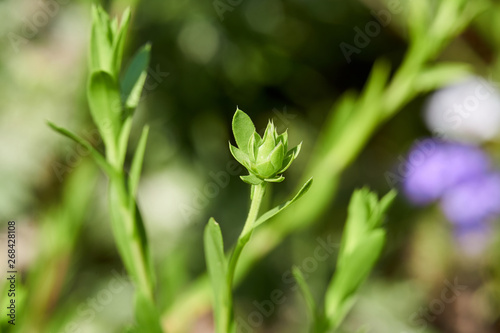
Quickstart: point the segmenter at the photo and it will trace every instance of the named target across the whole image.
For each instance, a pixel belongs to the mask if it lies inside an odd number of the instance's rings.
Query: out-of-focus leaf
[[[117,83],[109,73],[102,71],[97,71],[91,75],[88,87],[88,99],[92,117],[98,128],[103,138],[109,153],[117,153],[112,149],[116,149],[122,122],[122,113],[120,95],[119,89]]]
[[[135,295],[135,312],[137,324],[137,327],[140,328],[139,332],[164,333],[160,324],[160,316],[158,310],[151,299],[138,290]]]
[[[113,168],[97,150],[89,143],[75,134],[66,129],[59,127],[52,123],[48,121],[48,125],[55,131],[69,138],[82,146],[89,151],[92,157],[101,169],[107,173],[109,177],[113,177],[117,174]]]
[[[211,283],[213,292],[214,316],[216,324],[217,333],[224,333],[227,329],[228,311],[230,311],[226,285],[226,278],[227,264],[224,252],[222,234],[218,223],[211,217],[205,228],[204,235],[204,247],[208,273]]]
[[[121,92],[123,105],[128,109],[135,109],[139,103],[144,84],[147,76],[147,70],[150,59],[151,44],[147,44],[137,51],[126,71],[121,81]]]
[[[128,30],[129,25],[131,16],[130,8],[126,8],[122,16],[119,28],[117,26],[117,19],[113,20],[114,25],[115,25],[113,34],[112,57],[113,68],[115,77],[118,77],[121,67],[122,61],[125,42],[125,37]]]
[[[143,162],[149,130],[149,126],[145,126],[141,135],[132,163],[130,171],[129,180],[129,192],[133,198],[135,197],[139,181],[143,163]]]
[[[426,92],[434,90],[456,81],[462,79],[471,74],[471,68],[469,65],[461,63],[443,63],[445,64],[440,64],[427,68],[419,73],[415,80],[414,86],[416,91],[421,92]]]

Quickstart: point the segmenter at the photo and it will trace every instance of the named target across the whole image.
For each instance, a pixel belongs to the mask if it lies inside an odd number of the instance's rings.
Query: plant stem
[[[228,314],[227,323],[227,327],[231,327],[233,322],[232,299],[232,287],[237,264],[239,258],[243,249],[250,239],[252,233],[254,222],[256,221],[265,191],[266,183],[264,182],[259,185],[252,185],[252,190],[253,196],[251,199],[250,209],[242,231],[238,239],[237,243],[229,261],[227,273],[227,296],[230,304]]]

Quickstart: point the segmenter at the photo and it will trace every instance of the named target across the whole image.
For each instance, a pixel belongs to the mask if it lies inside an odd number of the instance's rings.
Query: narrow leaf
[[[471,72],[471,68],[469,65],[460,63],[446,63],[442,64],[438,64],[426,69],[422,70],[416,78],[414,85],[416,92],[428,92],[442,87],[453,82],[455,82],[468,76]]]
[[[108,174],[109,177],[112,178],[116,175],[116,173],[112,166],[106,161],[103,155],[99,152],[89,143],[75,134],[66,129],[57,126],[51,122],[47,122],[49,127],[50,127],[55,131],[81,145],[90,152],[91,155],[94,160],[103,171]]]
[[[119,160],[118,165],[123,165],[126,155],[129,137],[132,125],[132,117],[130,116],[128,117],[127,117],[121,129],[118,141],[118,156]]]
[[[142,292],[138,290],[135,296],[135,311],[137,326],[140,327],[142,332],[159,333],[163,333],[163,330],[160,324],[160,316],[158,310],[151,299],[145,296]]]
[[[312,184],[313,180],[311,177],[302,187],[294,197],[290,200],[275,207],[263,214],[258,218],[254,224],[254,228],[265,222],[273,217],[296,201],[301,197],[308,191]]]
[[[228,304],[226,289],[226,278],[227,264],[224,252],[222,234],[218,223],[211,217],[204,231],[204,245],[205,255],[208,273],[210,279],[213,292],[214,310],[214,316],[217,328],[217,332],[223,331],[227,317],[229,302]]]
[[[121,81],[121,89],[122,103],[129,109],[135,109],[139,103],[144,84],[147,76],[147,70],[150,59],[151,44],[147,44],[137,51],[137,52],[130,63]]]
[[[130,8],[126,8],[122,16],[119,28],[115,26],[113,46],[112,55],[113,66],[115,77],[118,77],[121,67],[122,61],[125,42],[125,37],[128,30],[129,25],[131,16]],[[112,22],[117,25],[116,19]]]
[[[144,126],[134,157],[132,161],[129,177],[129,191],[134,198],[136,194],[142,168],[144,156],[149,130],[149,126]]]
[[[92,117],[98,128],[105,142],[107,149],[112,149],[116,147],[117,141],[121,127],[122,119],[120,95],[119,89],[117,83],[109,73],[102,71],[99,71],[92,73],[88,87],[88,99]]]

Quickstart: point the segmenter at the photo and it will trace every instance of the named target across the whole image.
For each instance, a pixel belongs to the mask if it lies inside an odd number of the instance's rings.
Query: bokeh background
[[[230,172],[232,160],[227,143],[231,138],[231,118],[237,106],[246,111],[263,130],[270,117],[281,131],[288,128],[291,146],[303,141],[302,154],[286,174],[287,181],[274,187],[268,205],[290,195],[299,182],[336,101],[348,90],[362,91],[376,58],[386,58],[396,70],[408,48],[404,13],[391,15],[391,22],[347,61],[340,46],[343,42],[353,45],[357,27],[362,28],[389,4],[374,0],[352,1],[259,0],[223,1],[224,8],[209,0],[147,0],[137,1],[103,1],[103,5],[115,16],[131,5],[133,16],[125,58],[130,59],[136,49],[149,41],[152,45],[152,58],[143,98],[136,115],[130,147],[132,153],[144,123],[151,127],[139,197],[157,269],[160,303],[168,325],[184,332],[212,332],[210,307],[197,308],[196,303],[181,312],[187,317],[167,317],[189,286],[205,271],[202,241],[203,226],[211,215],[221,223],[227,245],[233,243],[241,229],[248,203],[248,186],[238,179],[243,170]],[[76,0],[3,0],[0,4],[0,211],[1,221],[16,220],[18,233],[19,300],[27,299],[19,318],[19,332],[121,332],[132,320],[132,287],[125,274],[111,234],[106,203],[106,179],[79,148],[46,127],[47,119],[74,130],[102,149],[89,115],[85,94],[91,1]],[[382,258],[361,292],[359,300],[343,329],[348,332],[441,332],[500,332],[500,278],[498,228],[494,222],[486,237],[473,240],[480,250],[471,252],[457,238],[453,228],[437,206],[415,207],[401,194],[390,211],[386,223],[389,239]],[[398,186],[386,176],[404,164],[408,151],[417,139],[433,135],[424,115],[434,94],[418,96],[375,132],[356,160],[341,175],[336,194],[327,207],[303,229],[290,235],[252,268],[236,290],[238,316],[245,318],[271,297],[273,290],[283,290],[283,302],[261,313],[262,322],[251,330],[257,332],[305,332],[307,319],[303,300],[285,275],[293,265],[304,265],[322,240],[338,244],[352,190],[366,185],[381,195]],[[500,7],[494,2],[439,54],[438,61],[464,62],[496,90],[500,41],[496,27],[500,21]],[[481,133],[483,125],[494,134],[485,139],[473,140],[499,165],[499,137],[492,123],[498,123],[499,102],[487,100],[491,112],[474,129]],[[334,270],[335,255],[308,272],[308,282],[319,300]],[[455,138],[469,140],[470,135],[458,133]],[[456,296],[453,301],[443,302],[443,295]],[[6,259],[0,262],[1,271],[6,271]],[[247,251],[267,247],[265,242]],[[6,227],[1,230],[4,245]]]

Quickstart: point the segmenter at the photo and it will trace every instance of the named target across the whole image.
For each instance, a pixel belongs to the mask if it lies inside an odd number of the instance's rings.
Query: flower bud
[[[262,138],[255,130],[255,127],[249,116],[242,111],[238,109],[233,118],[233,132],[238,148],[234,146],[230,145],[230,150],[235,159],[243,165],[248,171],[250,175],[241,177],[245,182],[254,185],[258,185],[264,181],[271,182],[282,182],[284,178],[281,174],[288,169],[288,168],[298,155],[300,151],[301,144],[294,148],[288,151],[288,135],[286,131],[278,136],[277,130],[272,121],[269,122]]]

